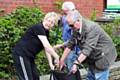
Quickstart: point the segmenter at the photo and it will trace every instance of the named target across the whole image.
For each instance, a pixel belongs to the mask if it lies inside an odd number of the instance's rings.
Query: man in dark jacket
[[[97,23],[87,20],[82,17],[81,16],[78,11],[76,11],[69,13],[67,16],[67,21],[69,25],[73,28],[73,34],[72,38],[69,42],[66,49],[65,49],[60,61],[61,68],[63,67],[64,61],[66,57],[73,48],[75,44],[79,45],[80,49],[81,49],[80,54],[77,60],[75,61],[73,66],[71,72],[75,73],[77,69],[77,64],[81,64],[84,60],[87,60],[89,66],[88,77],[87,75],[87,80],[108,80],[109,74],[109,66],[115,61],[117,54],[116,50],[111,38],[109,36]]]

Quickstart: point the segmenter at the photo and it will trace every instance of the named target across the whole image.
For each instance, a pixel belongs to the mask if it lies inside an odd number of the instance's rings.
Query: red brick
[[[83,16],[89,17],[91,14],[94,8],[97,8],[95,9],[101,12],[96,15],[100,15],[102,13],[103,9],[104,1],[102,0],[63,0],[66,1],[73,1],[75,3],[76,7],[80,12]],[[34,7],[33,0],[4,0],[0,1],[0,8],[6,8],[4,9],[8,11],[5,12],[12,12],[9,10],[13,10],[10,8],[16,8],[16,7],[21,5]],[[41,0],[36,0],[36,5],[40,7],[41,7],[44,12],[55,11],[56,11],[56,9],[54,3],[57,1],[59,0]],[[60,0],[58,1],[62,1]]]

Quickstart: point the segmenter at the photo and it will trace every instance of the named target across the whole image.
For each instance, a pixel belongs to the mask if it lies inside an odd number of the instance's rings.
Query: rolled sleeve
[[[92,51],[92,48],[91,48],[87,46],[85,47],[84,48],[81,52],[86,56],[89,56],[91,51]]]

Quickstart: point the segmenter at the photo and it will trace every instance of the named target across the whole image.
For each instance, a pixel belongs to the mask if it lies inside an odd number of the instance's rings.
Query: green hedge
[[[114,43],[117,50],[118,56],[117,60],[120,60],[120,18],[119,17],[117,18],[112,22],[114,23],[110,23],[102,24],[103,29],[110,35]],[[117,33],[117,34],[116,35],[116,33]]]

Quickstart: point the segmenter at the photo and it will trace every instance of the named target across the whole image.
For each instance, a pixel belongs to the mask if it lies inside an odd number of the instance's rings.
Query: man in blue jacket
[[[72,30],[69,26],[66,20],[67,13],[68,15],[69,13],[69,12],[77,10],[75,8],[75,7],[74,3],[70,2],[71,1],[67,1],[63,3],[62,8],[62,9],[64,13],[64,15],[63,15],[61,20],[62,24],[62,38],[64,42],[63,44],[59,44],[53,47],[55,48],[59,48],[64,46],[65,48],[67,43],[71,38],[72,36]],[[67,55],[66,62],[66,64],[69,70],[70,72],[71,70],[72,65],[73,67],[73,63],[78,57],[79,53],[78,53],[80,50],[80,48],[78,48],[77,43],[74,48],[70,53],[68,57]],[[80,74],[78,70],[76,73],[77,76],[78,74],[77,79],[81,80],[80,79]]]

